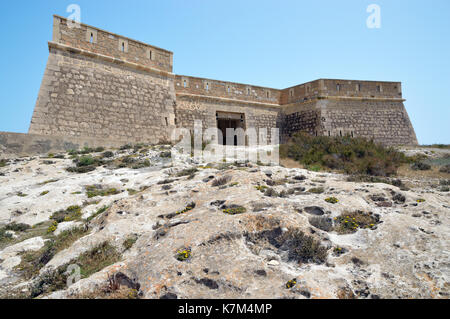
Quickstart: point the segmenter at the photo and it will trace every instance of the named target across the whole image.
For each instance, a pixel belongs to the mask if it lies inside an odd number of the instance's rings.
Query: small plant
[[[9,224],[3,227],[5,228],[3,229],[16,232],[23,232],[31,228],[30,225],[22,223],[16,223],[14,222]]]
[[[416,170],[430,170],[431,168],[432,167],[428,164],[421,162],[416,162],[411,165],[411,169]]]
[[[87,218],[87,222],[89,222],[99,215],[105,212],[109,207],[107,206],[103,206],[103,207],[99,209],[93,214]]]
[[[0,168],[3,167],[7,166],[8,165],[8,161],[5,159],[0,159]]]
[[[374,215],[371,213],[365,213],[361,211],[352,212],[344,213],[334,219],[335,223],[334,229],[340,234],[350,234],[355,232],[359,229],[375,229],[375,225],[379,223],[379,219],[378,215]]]
[[[48,191],[44,191],[40,193],[40,196],[44,196],[48,194],[50,192]]]
[[[319,187],[317,188],[312,188],[308,190],[308,192],[316,194],[320,194],[324,192],[325,191],[323,187]]]
[[[120,193],[120,191],[115,188],[110,188],[102,189],[104,188],[100,185],[88,185],[90,186],[86,186],[86,190],[88,198],[92,198],[97,196],[101,196],[103,197],[108,196],[115,195]]]
[[[259,185],[255,186],[255,188],[256,189],[261,192],[264,193],[268,187],[264,185]]]
[[[439,172],[444,173],[450,174],[450,164],[447,164],[440,168]]]
[[[186,206],[183,210],[177,211],[176,214],[177,215],[183,214],[189,211],[194,209],[196,205],[194,202],[191,202],[190,204]]]
[[[111,151],[107,151],[101,154],[103,155],[100,155],[104,158],[110,158],[114,156],[114,153]]]
[[[58,223],[59,223],[81,219],[81,215],[82,215],[81,211],[81,207],[76,205],[73,205],[63,210],[60,210],[52,214],[53,215],[49,218],[51,219]]]
[[[128,194],[131,196],[136,194],[140,191],[138,191],[134,189],[129,189],[131,188],[127,189]]]
[[[49,234],[54,233],[56,230],[58,226],[58,222],[57,221],[53,221],[51,225],[48,227],[47,232]]]
[[[21,191],[17,193],[17,196],[21,197],[25,197],[29,195],[28,194],[22,193]]]
[[[58,179],[49,179],[51,180],[47,180],[43,182],[38,184],[39,185],[41,186],[44,185],[51,183],[53,183],[59,181]]]
[[[225,185],[231,181],[232,177],[230,175],[226,175],[221,177],[216,178],[212,181],[211,186],[216,187]]]
[[[138,239],[138,235],[134,234],[133,234],[129,236],[128,236],[123,243],[123,248],[124,246],[125,250],[129,250],[136,242]]]
[[[347,252],[348,251],[344,248],[337,246],[339,247],[335,247],[333,250],[333,254],[337,257],[338,257],[343,254]]]
[[[297,283],[297,279],[295,278],[290,280],[286,283],[286,286],[285,284],[286,289],[290,289],[294,287]]]
[[[244,213],[247,211],[245,207],[236,205],[232,205],[222,209],[223,213],[231,215],[243,214]]]
[[[184,169],[176,174],[177,177],[189,176],[196,173],[197,171],[198,173],[198,169],[196,168],[191,168],[187,169]]]
[[[182,248],[184,249],[180,249],[177,251],[176,258],[177,260],[182,262],[188,260],[191,256],[191,249],[189,248]]]
[[[425,199],[419,198],[421,199],[417,199],[416,201],[417,203],[421,203],[425,202]]]
[[[329,203],[334,204],[338,203],[340,201],[335,197],[329,197],[324,200]]]

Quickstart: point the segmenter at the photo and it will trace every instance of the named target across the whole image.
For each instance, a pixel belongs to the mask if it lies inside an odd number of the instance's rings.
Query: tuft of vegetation
[[[411,167],[412,170],[430,170],[432,166],[426,163],[420,162],[416,162],[412,164]]]
[[[44,185],[51,183],[53,183],[59,181],[58,179],[49,179],[51,180],[47,180],[43,182],[38,184],[39,185],[41,186]]]
[[[177,252],[175,258],[179,261],[185,261],[191,258],[191,249],[189,248],[184,248],[177,250]]]
[[[50,192],[48,191],[44,191],[40,193],[40,196],[44,196],[48,194]]]
[[[379,216],[371,213],[367,213],[360,211],[355,211],[353,212],[346,212],[335,218],[334,217],[335,225],[334,229],[340,234],[348,234],[355,233],[359,229],[375,229],[376,225],[380,222]]]
[[[69,172],[82,173],[86,173],[92,171],[94,171],[99,165],[103,164],[100,160],[89,155],[88,156],[74,157],[73,162],[77,165],[74,167],[70,167],[66,169]]]
[[[31,292],[31,298],[34,298],[45,293],[61,290],[66,288],[67,279],[70,274],[68,266],[74,264],[80,266],[80,273],[82,278],[86,278],[106,267],[120,260],[121,259],[121,255],[114,246],[107,242],[103,242],[77,257],[66,264],[57,268],[56,270],[50,270],[41,275],[33,282]]]
[[[295,261],[299,263],[307,263],[311,262],[315,263],[320,264],[326,261],[327,255],[327,248],[321,245],[320,241],[315,240],[313,237],[306,235],[301,231],[294,228],[290,228],[287,232],[283,232],[276,240],[280,246],[280,249],[288,251],[288,257],[289,261]]]
[[[212,181],[211,186],[216,187],[225,185],[231,181],[232,180],[232,176],[228,175],[224,175],[226,176],[223,176],[216,178]]]
[[[105,212],[109,207],[107,206],[103,206],[103,207],[99,209],[93,214],[86,219],[87,221],[88,222],[89,222],[99,215]]]
[[[120,193],[120,191],[115,188],[105,188],[105,189],[100,185],[89,185],[85,187],[87,194],[88,198],[92,198],[95,197],[100,196],[104,197],[107,196],[115,195]]]
[[[264,193],[267,189],[268,187],[264,185],[258,185],[254,187],[256,188],[254,189],[256,189],[261,192]]]
[[[133,145],[131,144],[126,144],[122,146],[121,145],[120,150],[124,150],[133,149]]]
[[[194,209],[196,205],[195,202],[191,202],[191,203],[187,205],[184,209],[176,212],[176,216],[177,215],[183,214]]]
[[[448,164],[440,168],[439,172],[444,173],[450,174],[450,164]]]
[[[280,146],[280,157],[291,158],[308,167],[314,166],[343,171],[350,174],[356,173],[358,174],[380,176],[390,176],[396,174],[397,170],[400,165],[409,161],[405,155],[391,147],[388,148],[374,142],[361,138],[351,138],[350,136],[340,137],[312,136],[304,132],[297,132],[288,143]]]
[[[128,250],[135,244],[139,237],[137,234],[132,234],[127,237],[123,243],[123,246],[125,250]]]
[[[81,207],[76,205],[74,205],[62,210],[60,210],[52,214],[53,215],[49,218],[59,223],[70,221],[79,220],[81,219]]]
[[[294,287],[297,283],[297,279],[295,278],[290,280],[285,284],[286,289],[289,289]]]
[[[184,169],[177,173],[176,176],[178,177],[189,176],[194,174],[198,172],[198,169],[196,168],[187,168],[189,169]]]
[[[102,158],[110,158],[114,156],[114,153],[111,151],[107,151],[101,154]]]
[[[231,206],[224,207],[222,210],[223,213],[231,215],[243,214],[244,213],[247,211],[245,207],[237,205],[229,205]]]
[[[82,254],[75,259],[68,263],[71,264],[77,264],[80,268],[80,273],[82,278],[86,278],[110,265],[115,263],[121,259],[121,255],[119,251],[112,245],[109,242],[105,241]]]
[[[26,279],[30,279],[39,273],[39,270],[43,267],[59,252],[71,246],[75,241],[84,236],[87,235],[87,230],[83,227],[79,227],[61,232],[58,236],[52,236],[50,240],[46,241],[44,247],[37,251],[29,251],[24,253],[20,264],[16,267]]]
[[[325,191],[323,187],[319,187],[317,188],[312,188],[308,190],[308,192],[316,194],[320,194],[324,192]]]
[[[20,190],[17,194],[17,196],[21,197],[25,197],[29,195],[24,193],[23,194]]]
[[[334,204],[338,203],[340,201],[335,197],[329,197],[324,200],[329,203]]]
[[[6,167],[8,164],[8,160],[4,159],[0,159],[0,168],[2,167]]]

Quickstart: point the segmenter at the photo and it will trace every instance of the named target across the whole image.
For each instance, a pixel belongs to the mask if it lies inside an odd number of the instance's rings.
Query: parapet
[[[189,76],[176,75],[175,80],[175,91],[178,96],[191,96],[199,98],[209,98],[234,101],[234,100],[246,103],[256,104],[270,106],[279,106],[280,90],[269,88],[238,83],[201,78]]]
[[[82,24],[72,26],[73,22],[61,16],[54,15],[53,36],[53,42],[64,45],[64,46],[90,52],[150,68],[171,73],[173,69],[173,52],[163,49],[138,41],[93,27],[88,25]]]
[[[402,95],[401,82],[371,81],[346,80],[338,79],[320,79],[314,81],[295,86],[282,90],[280,104],[290,104],[307,101],[313,99],[351,99],[388,100],[403,101]]]

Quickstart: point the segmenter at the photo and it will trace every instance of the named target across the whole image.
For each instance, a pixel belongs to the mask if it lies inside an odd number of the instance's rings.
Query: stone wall
[[[350,135],[368,138],[386,145],[414,145],[418,144],[416,136],[413,128],[405,108],[401,101],[358,100],[338,100],[328,99],[318,101],[318,107],[321,111],[321,130],[323,135],[328,135],[335,136],[348,134]]]
[[[303,103],[284,108],[282,115],[282,129],[281,138],[282,142],[286,142],[295,132],[302,131],[308,132],[310,134],[315,135],[319,135],[320,125],[320,110],[317,108],[316,101],[311,101]]]
[[[71,150],[79,150],[85,147],[89,147],[94,148],[98,147],[113,148],[117,148],[127,143],[127,141],[123,141],[110,139],[91,138],[83,137],[55,136],[28,134],[4,132],[0,132],[0,154],[3,156],[8,157],[8,155],[21,156],[39,155],[40,154],[46,155],[51,152],[61,152]]]
[[[154,144],[159,140],[167,140],[174,123],[173,105],[175,98],[173,79],[169,74],[160,74],[134,68],[121,63],[107,61],[95,54],[82,54],[69,48],[50,45],[50,54],[36,105],[30,126],[29,133],[61,136],[79,136],[116,139],[133,141],[143,139]]]

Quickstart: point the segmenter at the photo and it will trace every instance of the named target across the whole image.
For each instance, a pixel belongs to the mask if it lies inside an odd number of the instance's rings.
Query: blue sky
[[[278,88],[283,88],[320,78],[402,81],[406,107],[421,144],[450,143],[450,0],[421,1],[407,0],[344,0],[291,1],[277,0],[229,0],[225,1],[213,0],[167,0],[125,1],[111,0],[69,1],[59,0],[19,1],[3,1],[0,12],[2,48],[0,52],[0,131],[27,132],[48,56],[47,41],[51,40],[53,14],[69,16],[65,9],[72,3],[81,7],[81,22],[167,49],[174,52],[174,73],[225,80]],[[366,10],[371,3],[381,7],[381,29],[369,29],[365,23],[369,15]]]

